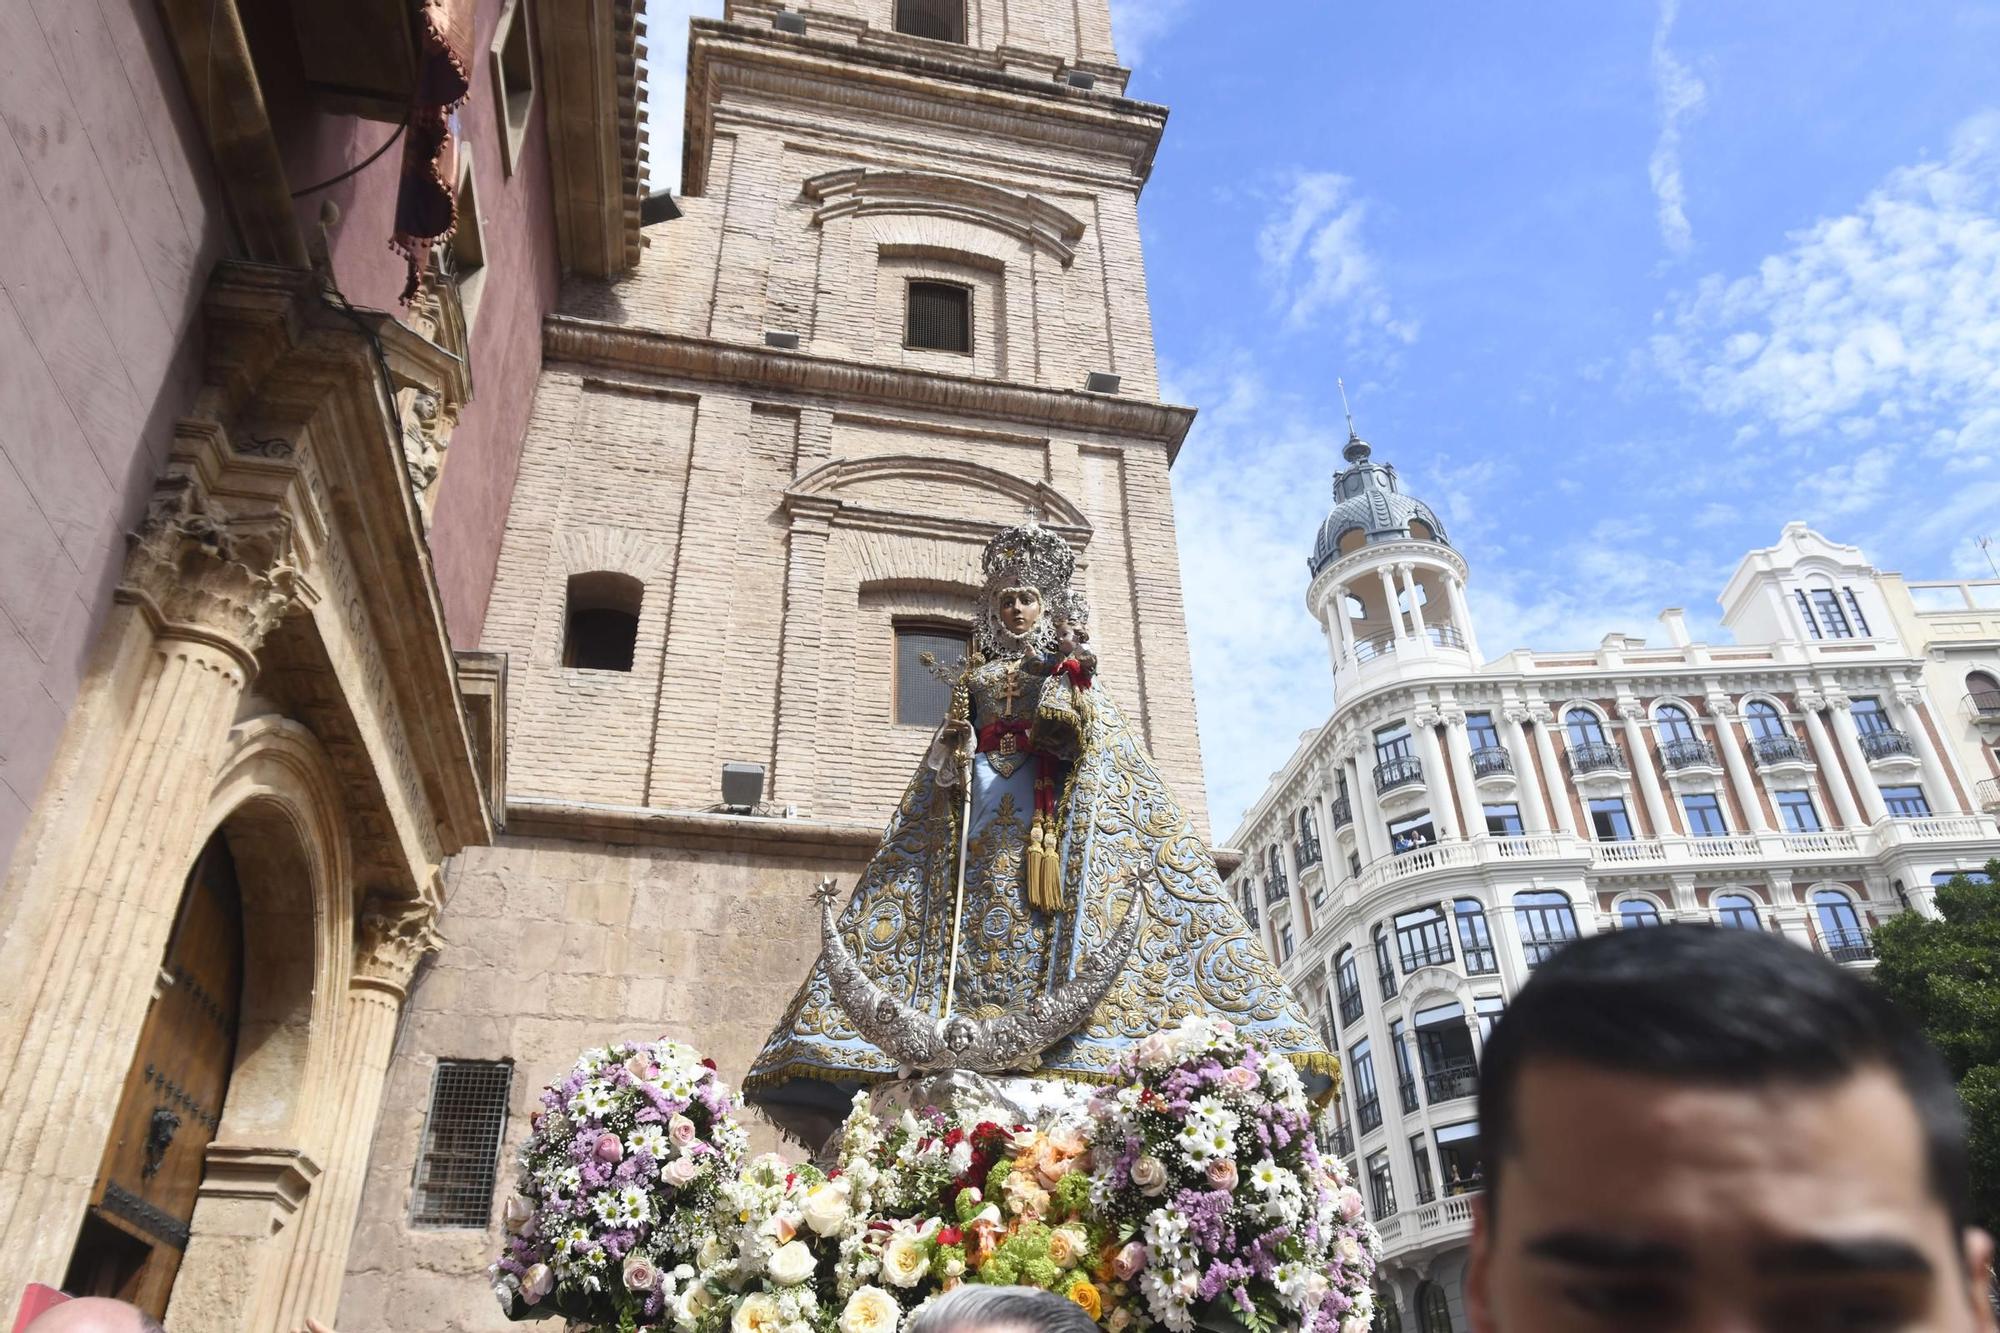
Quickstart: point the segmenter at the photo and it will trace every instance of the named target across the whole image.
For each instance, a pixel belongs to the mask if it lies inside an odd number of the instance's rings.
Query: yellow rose
[[[1065,1293],[1067,1298],[1083,1309],[1093,1321],[1101,1316],[1102,1301],[1098,1288],[1087,1279],[1080,1276],[1070,1284]]]
[[[1062,1269],[1071,1269],[1081,1263],[1088,1252],[1088,1238],[1081,1229],[1067,1226],[1055,1229],[1049,1235],[1048,1252],[1050,1260]]]
[[[776,1298],[766,1293],[753,1293],[743,1299],[734,1313],[731,1323],[732,1333],[776,1333],[781,1323],[780,1314]]]
[[[895,1236],[886,1246],[881,1259],[881,1269],[884,1279],[895,1286],[907,1289],[916,1286],[926,1274],[929,1266],[928,1248],[925,1242],[914,1233],[903,1233]]]

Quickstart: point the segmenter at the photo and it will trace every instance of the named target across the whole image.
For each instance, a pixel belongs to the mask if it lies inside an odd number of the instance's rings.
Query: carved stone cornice
[[[547,359],[794,393],[1065,428],[1160,443],[1166,446],[1171,463],[1195,417],[1195,409],[1140,400],[871,364],[769,348],[739,345],[555,314],[544,322],[544,352]]]
[[[538,80],[545,103],[558,248],[565,268],[589,277],[613,277],[637,265],[642,249],[641,218],[643,163],[647,133],[638,106],[637,60],[640,4],[610,0],[535,0],[533,28],[539,50]]]
[[[1829,709],[1831,702],[1827,696],[1817,691],[1802,689],[1795,692],[1795,700],[1801,712],[1814,713],[1822,713]]]
[[[292,521],[281,509],[240,506],[213,498],[192,471],[172,471],[160,479],[138,529],[129,536],[125,572],[117,591],[118,599],[142,607],[164,633],[215,643],[237,657],[248,677],[257,671],[256,654],[266,635],[301,596]]]
[[[1710,714],[1720,720],[1735,716],[1737,711],[1735,703],[1726,693],[1709,693],[1704,698],[1704,702]]]
[[[388,992],[400,1002],[418,965],[427,954],[437,951],[442,943],[435,929],[438,910],[434,903],[424,900],[371,895],[357,921],[357,940],[352,984],[357,987]]]
[[[1619,717],[1624,721],[1643,722],[1647,717],[1647,711],[1643,703],[1638,698],[1620,698],[1616,704],[1616,710]]]

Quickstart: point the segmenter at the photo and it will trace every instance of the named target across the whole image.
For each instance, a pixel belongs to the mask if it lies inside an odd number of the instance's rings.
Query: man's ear
[[[1494,1240],[1492,1220],[1488,1210],[1488,1196],[1482,1192],[1470,1201],[1473,1225],[1464,1291],[1468,1321],[1472,1333],[1499,1333],[1499,1326],[1494,1319],[1491,1287],[1494,1255]]]
[[[2000,1328],[2000,1318],[1996,1318],[1992,1297],[1994,1278],[1995,1244],[1993,1236],[1977,1227],[1964,1230],[1962,1242],[1966,1271],[1970,1287],[1970,1297],[1975,1313],[1975,1328],[1985,1333],[1996,1333]]]

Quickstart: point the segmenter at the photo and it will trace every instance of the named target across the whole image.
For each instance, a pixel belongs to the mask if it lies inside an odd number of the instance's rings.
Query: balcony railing
[[[1570,748],[1572,771],[1579,775],[1602,771],[1624,771],[1627,766],[1623,753],[1615,744],[1599,741],[1572,744]]]
[[[1299,866],[1302,871],[1317,865],[1322,861],[1321,844],[1317,838],[1295,840],[1294,848]]]
[[[1900,757],[1911,757],[1915,755],[1915,747],[1910,737],[1902,731],[1890,728],[1884,728],[1861,733],[1859,739],[1863,753],[1871,761]]]
[[[1403,786],[1422,783],[1424,779],[1421,761],[1413,756],[1400,756],[1379,762],[1374,768],[1374,779],[1378,793],[1385,793]]]
[[[1420,1109],[1415,1079],[1412,1075],[1406,1074],[1399,1079],[1399,1092],[1404,1113],[1413,1114]]]
[[[1476,1095],[1478,1086],[1476,1062],[1469,1060],[1447,1062],[1425,1072],[1425,1085],[1427,1100],[1432,1104]]]
[[[1354,1150],[1354,1141],[1352,1132],[1345,1123],[1337,1126],[1334,1130],[1332,1142],[1335,1155],[1341,1157],[1350,1156]]]
[[[1827,956],[1835,961],[1844,963],[1866,961],[1875,958],[1875,951],[1870,938],[1864,929],[1845,929],[1841,930],[1822,930],[1822,936]]]
[[[1767,766],[1795,762],[1805,762],[1808,758],[1806,745],[1799,737],[1788,734],[1755,738],[1752,743],[1753,753],[1759,765]]]
[[[1271,877],[1266,879],[1265,888],[1265,901],[1267,905],[1275,905],[1285,902],[1288,894],[1288,885],[1284,879],[1277,877]]]
[[[2000,691],[1975,691],[1965,695],[1965,701],[1970,712],[1977,717],[1986,720],[2000,719]]]
[[[1464,650],[1466,645],[1462,634],[1456,627],[1449,624],[1427,625],[1426,630],[1427,636],[1432,642],[1442,646]]]
[[[1357,1100],[1356,1107],[1358,1124],[1364,1134],[1381,1126],[1382,1118],[1379,1097],[1373,1092]]]
[[[1433,1180],[1426,1175],[1418,1179],[1416,1188],[1415,1201],[1419,1207],[1432,1204],[1436,1201],[1436,1189]]]
[[[1332,802],[1330,808],[1333,821],[1336,830],[1347,827],[1353,823],[1353,817],[1351,800],[1346,796],[1341,796]]]
[[[1257,904],[1252,900],[1244,905],[1244,914],[1248,925],[1254,930],[1260,926],[1260,915]]]
[[[1356,641],[1354,648],[1354,656],[1357,663],[1364,663],[1394,654],[1398,636],[1392,632],[1384,632]]]
[[[1502,744],[1475,748],[1471,753],[1471,762],[1475,778],[1514,773],[1514,766],[1510,751]]]
[[[1714,767],[1718,764],[1715,751],[1710,742],[1697,738],[1680,738],[1665,741],[1660,746],[1663,763],[1667,769],[1672,770],[1700,767]]]
[[[1784,850],[1788,856],[1804,855],[1850,854],[1858,851],[1859,845],[1855,834],[1850,831],[1827,830],[1814,832],[1787,832],[1782,835]]]
[[[1343,1026],[1354,1022],[1359,1019],[1363,1011],[1363,998],[1358,986],[1352,990],[1343,990],[1338,997],[1338,1006]]]

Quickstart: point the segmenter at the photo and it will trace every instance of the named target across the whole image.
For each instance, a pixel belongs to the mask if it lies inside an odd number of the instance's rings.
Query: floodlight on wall
[[[764,342],[769,347],[786,350],[797,350],[800,344],[800,335],[794,332],[767,330],[763,336]]]
[[[784,10],[773,16],[773,27],[778,31],[796,35],[805,35],[807,28],[805,16],[797,11]]]
[[[765,768],[761,764],[737,762],[725,762],[722,766],[721,782],[723,807],[728,810],[747,813],[755,810],[762,798],[765,778]]]
[[[1102,372],[1091,372],[1087,374],[1086,391],[1097,393],[1114,394],[1118,392],[1122,381],[1120,375]]]

